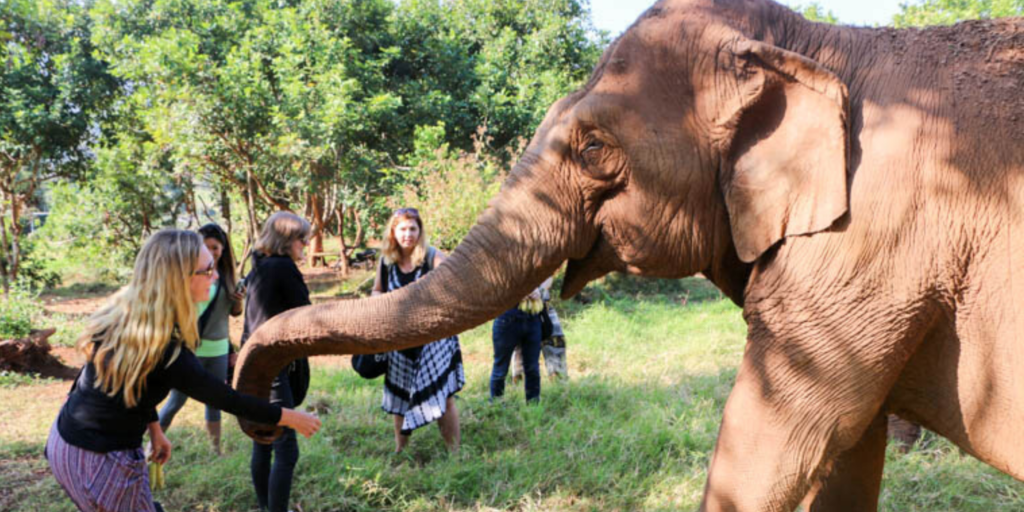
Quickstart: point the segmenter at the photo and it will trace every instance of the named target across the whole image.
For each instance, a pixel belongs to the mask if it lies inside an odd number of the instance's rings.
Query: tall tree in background
[[[901,12],[894,16],[893,21],[894,26],[899,27],[938,25],[950,25],[960,21],[972,19],[986,19],[1024,15],[1024,0],[924,0],[919,3],[905,3],[900,6]]]
[[[840,24],[839,20],[831,10],[824,8],[819,2],[813,1],[807,4],[798,4],[790,6],[791,9],[800,14],[807,19],[811,21],[821,22],[833,24]]]
[[[113,96],[119,84],[107,71],[106,64],[93,58],[90,37],[90,20],[82,3],[71,0],[10,0],[0,3],[0,62],[5,63],[0,75],[0,276],[6,294],[18,274],[21,263],[22,214],[42,183],[61,177],[75,178],[87,166],[91,155],[87,145],[93,137],[98,113]]]
[[[321,234],[325,220],[333,216],[324,192],[339,182],[351,185],[365,181],[365,168],[383,166],[388,142],[400,134],[389,137],[382,128],[402,100],[386,90],[382,70],[390,56],[386,48],[364,48],[351,34],[373,41],[373,35],[387,29],[387,15],[393,7],[387,0],[352,2],[305,2],[293,7],[267,1],[240,3],[193,1],[159,3],[142,0],[131,2],[109,2],[98,5],[98,43],[118,74],[133,85],[140,118],[159,151],[170,151],[178,175],[198,168],[245,199],[250,241],[267,210],[306,208]]]

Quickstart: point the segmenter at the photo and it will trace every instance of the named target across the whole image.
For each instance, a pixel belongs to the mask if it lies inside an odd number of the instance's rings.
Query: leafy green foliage
[[[487,136],[485,127],[480,129],[474,139],[474,151],[470,153],[449,150],[447,143],[436,146],[444,131],[443,124],[432,127],[425,127],[417,132],[417,146],[412,161],[420,177],[415,187],[407,189],[397,207],[410,206],[418,209],[424,221],[432,244],[442,249],[451,251],[460,243],[486,207],[488,202],[497,192],[505,176],[499,159],[485,151]]]
[[[37,374],[24,374],[12,371],[2,370],[0,373],[0,388],[6,388],[10,389],[25,386],[51,384],[57,381],[56,379],[44,377]]]
[[[833,24],[839,24],[839,20],[830,9],[826,10],[818,1],[813,1],[806,4],[798,4],[790,7],[791,9],[802,15],[802,16],[811,21],[821,22]]]
[[[915,3],[908,2],[901,4],[901,12],[894,16],[893,23],[895,27],[903,27],[937,25],[950,25],[960,21],[974,19],[985,19],[1024,15],[1024,0],[923,0]]]
[[[0,3],[0,60],[4,65],[0,70],[0,221],[0,256],[3,260],[0,269],[5,289],[17,277],[21,261],[20,235],[22,227],[19,217],[42,183],[56,178],[78,176],[89,163],[93,123],[100,111],[113,97],[118,85],[116,80],[106,72],[106,64],[94,57],[90,39],[91,22],[85,7],[81,3],[70,0],[10,0]]]
[[[117,213],[127,206],[121,201],[130,196],[103,192],[103,180],[99,180],[92,185],[58,184],[50,188],[49,201],[51,207],[50,214],[45,225],[30,237],[39,249],[43,268],[47,271],[90,281],[113,282],[121,281],[130,273],[134,256],[137,251],[135,234],[140,226],[128,224],[117,218]]]
[[[36,301],[37,295],[26,286],[21,283],[12,287],[8,294],[0,304],[0,340],[22,338],[28,335],[33,328],[36,321],[42,315],[42,309]]]

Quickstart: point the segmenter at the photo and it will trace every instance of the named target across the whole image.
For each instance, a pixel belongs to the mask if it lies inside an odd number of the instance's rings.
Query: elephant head
[[[739,303],[752,265],[784,239],[828,229],[847,209],[847,90],[834,74],[798,54],[746,37],[730,19],[711,12],[711,0],[657,3],[607,49],[586,86],[553,104],[499,193],[451,257],[421,281],[385,296],[300,308],[275,317],[258,330],[242,351],[235,383],[239,390],[266,397],[272,378],[292,359],[312,355],[373,353],[416,346],[473,328],[511,307],[568,260],[562,296],[567,299],[590,281],[614,270],[655,277],[684,277],[701,271]],[[243,422],[243,429],[259,440],[273,434]]]

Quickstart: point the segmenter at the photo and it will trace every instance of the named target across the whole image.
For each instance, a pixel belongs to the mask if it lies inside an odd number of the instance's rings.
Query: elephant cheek
[[[580,292],[589,282],[614,271],[624,271],[625,267],[613,248],[603,237],[599,237],[598,241],[584,259],[574,260],[569,260],[566,271],[561,293],[561,299],[568,299]]]

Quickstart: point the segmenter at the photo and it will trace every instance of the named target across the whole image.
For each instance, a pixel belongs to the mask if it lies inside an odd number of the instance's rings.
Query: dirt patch
[[[83,354],[74,347],[68,347],[58,346],[51,349],[51,354],[68,366],[75,368],[80,368],[85,362],[85,358]]]
[[[105,304],[110,296],[77,297],[71,298],[48,296],[43,295],[40,299],[45,310],[49,313],[58,313],[73,316],[87,316],[95,311]]]

